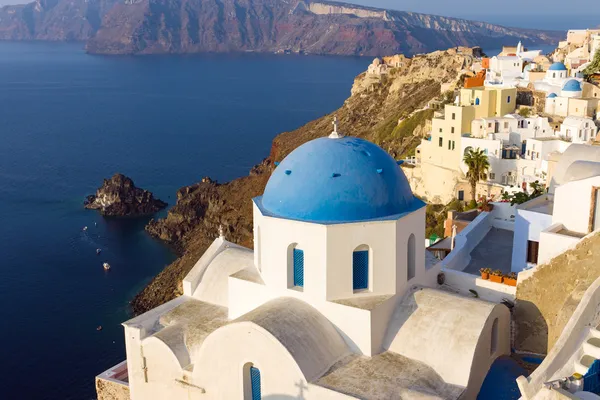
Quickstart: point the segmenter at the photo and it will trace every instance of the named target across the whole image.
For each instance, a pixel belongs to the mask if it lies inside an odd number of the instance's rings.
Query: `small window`
[[[353,290],[361,290],[368,289],[369,265],[369,250],[359,250],[353,252]]]
[[[439,147],[442,147],[443,145],[443,138],[440,137],[439,140]]]
[[[509,126],[508,122],[504,122],[504,129],[508,129],[508,124]]]
[[[494,180],[495,178],[495,173],[490,173],[489,176],[490,180]]]
[[[511,96],[508,96],[507,99],[507,103],[510,103],[511,101]]]
[[[294,248],[293,253],[293,285],[299,287],[303,287],[304,279],[304,254],[303,250],[298,249]]]
[[[455,141],[452,141],[452,150],[456,149],[455,148]]]
[[[476,106],[480,105],[480,99],[478,98],[476,98],[475,103]]]
[[[455,128],[453,127],[451,127],[451,133],[455,133]]]
[[[458,193],[458,199],[459,201],[463,201],[464,199],[464,190],[459,190]]]
[[[441,129],[440,127],[439,132],[442,133],[443,131],[442,127]]]
[[[452,113],[452,120],[455,120],[455,113]]]
[[[251,389],[252,395],[252,400],[261,400],[261,382],[260,371],[259,369],[252,366],[251,368],[250,366]]]
[[[452,141],[448,140],[448,150],[451,150],[451,142]]]
[[[407,280],[409,281],[416,276],[416,261],[415,259],[416,255],[415,242],[415,238],[414,234],[411,234],[408,240],[407,245]]]
[[[493,323],[492,325],[491,340],[490,355],[493,355],[496,351],[498,347],[498,318],[496,318]]]
[[[553,78],[557,77],[556,76],[556,73],[553,73]]]

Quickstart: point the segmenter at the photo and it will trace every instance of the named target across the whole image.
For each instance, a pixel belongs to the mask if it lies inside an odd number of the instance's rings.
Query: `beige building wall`
[[[597,86],[593,84],[586,82],[582,82],[582,97],[585,98],[600,98],[600,87]]]
[[[599,99],[584,99],[586,98],[579,99],[571,98],[569,100],[568,111],[567,115],[571,116],[588,117],[593,117],[597,112],[599,104]]]
[[[516,105],[517,88],[497,88],[481,87],[477,88],[461,89],[460,96],[460,104],[463,106],[473,106],[475,109],[475,118],[483,118],[497,116],[502,116],[514,112]]]

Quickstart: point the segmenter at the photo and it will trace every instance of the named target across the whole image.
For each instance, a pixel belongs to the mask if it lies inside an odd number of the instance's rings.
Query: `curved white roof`
[[[593,146],[582,144],[571,144],[564,152],[561,156],[555,168],[549,187],[549,193],[553,193],[555,187],[568,182],[567,171],[572,164],[577,161],[585,161],[600,162],[600,146]],[[583,170],[583,166],[577,167],[570,173],[575,175],[575,171],[579,171],[580,167]],[[577,172],[578,175],[581,172]]]
[[[248,268],[255,269],[253,251],[238,247],[228,247],[218,253],[206,268],[196,289],[193,294],[194,298],[214,304],[224,306],[228,306],[228,282],[229,276],[241,270]]]
[[[341,336],[329,320],[313,307],[298,299],[283,297],[268,302],[237,319],[233,322],[248,321],[260,326],[273,335],[289,352],[295,360],[308,382],[317,379],[330,369],[334,364],[351,353],[349,348]]]

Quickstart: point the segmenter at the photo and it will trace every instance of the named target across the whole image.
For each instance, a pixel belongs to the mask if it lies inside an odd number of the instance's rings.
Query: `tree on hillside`
[[[589,77],[588,76],[596,73],[600,73],[600,50],[596,50],[594,57],[590,64],[583,72],[585,77]]]
[[[490,166],[487,155],[480,148],[474,149],[470,148],[465,154],[463,160],[468,168],[466,176],[469,182],[471,187],[472,199],[476,199],[476,185],[481,180],[486,179],[488,170],[489,170]]]

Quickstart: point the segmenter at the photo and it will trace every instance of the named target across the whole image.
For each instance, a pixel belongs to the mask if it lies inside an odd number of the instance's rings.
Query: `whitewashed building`
[[[339,135],[336,128],[330,136],[317,139],[298,147],[276,167],[262,195],[254,199],[254,250],[244,249],[219,236],[183,280],[183,296],[124,323],[127,354],[127,378],[131,400],[174,399],[389,399],[442,399],[475,398],[491,363],[500,355],[509,353],[509,312],[505,306],[436,289],[440,264],[425,262],[425,204],[414,196],[400,167],[385,151],[368,141]]]
[[[574,143],[586,143],[591,140],[595,140],[598,129],[595,123],[591,118],[570,116],[563,121],[560,130],[560,136],[566,138]]]
[[[600,147],[582,144],[572,144],[559,157],[551,178],[548,193],[517,206],[517,212],[515,220],[511,271],[518,272],[546,262],[578,242],[587,234],[600,229]]]

